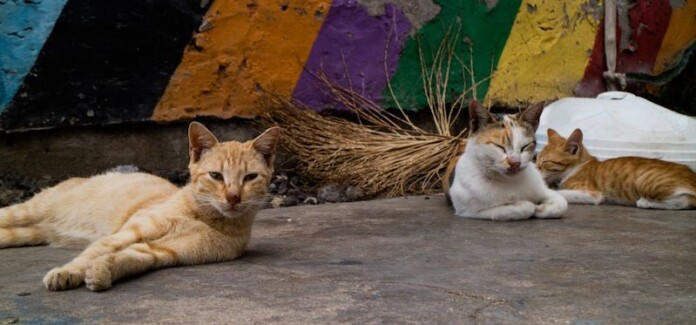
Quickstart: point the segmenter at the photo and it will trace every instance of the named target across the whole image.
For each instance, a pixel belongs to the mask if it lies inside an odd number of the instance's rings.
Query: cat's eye
[[[565,167],[553,162],[544,161],[541,165],[542,168],[549,171],[558,172],[563,171],[566,169]]]
[[[531,146],[535,146],[537,142],[533,141],[531,142],[530,142],[524,146],[523,146],[521,150],[524,151]]]
[[[504,146],[503,146],[499,144],[492,142],[489,143],[504,151],[505,153],[506,149]]]
[[[258,174],[256,173],[250,173],[246,175],[243,180],[244,182],[248,182],[253,180],[257,178],[258,176]]]
[[[222,174],[218,172],[209,172],[209,176],[213,179],[218,181],[222,181],[224,178]]]

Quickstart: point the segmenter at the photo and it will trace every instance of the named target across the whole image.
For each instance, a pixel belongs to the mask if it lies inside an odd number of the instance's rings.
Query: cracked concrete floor
[[[243,257],[233,262],[159,270],[117,284],[107,292],[93,293],[83,288],[65,292],[47,292],[40,283],[45,272],[77,255],[77,251],[45,247],[20,248],[0,250],[0,323],[41,323],[302,323],[515,323],[625,324],[696,323],[696,211],[661,211],[609,206],[571,206],[566,218],[558,220],[533,220],[505,223],[454,218],[442,196],[419,196],[375,201],[263,210],[256,221],[251,247]]]

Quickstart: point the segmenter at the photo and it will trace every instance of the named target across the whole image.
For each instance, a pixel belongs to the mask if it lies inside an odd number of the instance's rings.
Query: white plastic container
[[[594,98],[567,98],[559,100],[546,107],[540,119],[540,124],[536,134],[538,151],[547,144],[547,128],[553,128],[566,138],[574,129],[581,128],[584,136],[583,143],[590,153],[601,160],[622,156],[637,156],[662,159],[688,165],[692,170],[696,170],[696,118],[678,114],[643,98],[624,92],[605,92]]]

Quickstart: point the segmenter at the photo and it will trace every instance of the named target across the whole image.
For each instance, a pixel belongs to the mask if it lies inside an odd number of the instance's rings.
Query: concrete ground
[[[696,211],[661,211],[609,206],[572,206],[564,219],[493,222],[454,218],[442,196],[420,196],[387,200],[263,210],[258,217],[249,251],[240,259],[227,263],[165,269],[115,284],[109,292],[93,293],[84,288],[63,292],[49,292],[42,287],[41,278],[51,268],[70,260],[78,251],[41,247],[0,250],[0,323],[40,324],[45,323],[220,323],[231,324],[256,323],[440,323],[531,324],[550,323],[591,324],[651,324],[696,322]]]

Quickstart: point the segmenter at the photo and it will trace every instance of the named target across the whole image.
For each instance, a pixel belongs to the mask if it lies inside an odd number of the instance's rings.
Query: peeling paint
[[[696,41],[696,1],[673,1],[669,4],[672,6],[672,13],[667,30],[655,59],[655,63],[652,70],[653,74],[659,74],[672,67],[678,62],[682,60],[682,55],[688,47]],[[691,58],[692,60],[696,60],[696,58]]]
[[[434,54],[445,38],[454,46],[455,57],[449,75],[446,97],[471,89],[473,77],[476,87],[475,98],[509,106],[522,106],[534,101],[570,96],[593,96],[606,89],[602,75],[605,70],[603,12],[600,0],[555,1],[551,0],[254,0],[243,1],[167,0],[111,2],[106,12],[118,7],[126,10],[105,18],[85,11],[91,0],[69,0],[55,28],[30,73],[23,76],[12,53],[34,39],[40,24],[51,19],[23,19],[20,27],[3,30],[14,18],[8,8],[14,5],[39,6],[50,1],[0,0],[0,111],[0,130],[14,130],[64,125],[116,123],[147,120],[170,121],[206,116],[223,118],[258,115],[266,109],[265,95],[271,94],[285,98],[295,98],[318,110],[337,105],[310,74],[323,71],[335,82],[347,86],[387,108],[395,106],[388,83],[402,107],[419,111],[428,105],[423,88],[421,57],[426,68],[432,68]],[[676,0],[621,0],[617,36],[620,43],[616,70],[634,78],[629,90],[641,93],[643,82],[667,82],[684,69],[681,77],[694,71],[687,67],[686,50],[696,47],[696,1]],[[678,78],[686,87],[670,85],[674,97],[689,95],[693,78]],[[95,19],[77,34],[82,16]],[[202,21],[200,4],[213,3]],[[100,35],[106,35],[124,42],[101,41]],[[66,19],[72,24],[61,30],[59,23]],[[65,43],[51,43],[58,34]],[[657,87],[652,87],[653,94],[666,94]],[[167,26],[147,22],[167,20]],[[173,13],[159,11],[174,6]],[[119,31],[128,30],[131,34],[113,34]],[[461,64],[471,65],[471,70],[461,68]],[[89,34],[91,38],[69,37]],[[141,23],[132,26],[134,17]],[[28,55],[19,59],[34,60]]]
[[[67,0],[45,1],[41,2],[14,0],[0,2],[0,68],[0,113],[5,109],[19,88],[23,80],[34,64],[42,47],[49,35]]]
[[[538,7],[538,11],[520,11],[517,16],[489,89],[486,100],[512,105],[520,105],[565,96],[571,96],[576,83],[583,75],[589,59],[585,53],[592,48],[599,23],[578,3],[572,4],[551,0],[524,0],[523,7]]]
[[[381,93],[395,69],[404,39],[411,27],[405,15],[395,6],[386,4],[385,15],[371,16],[363,6],[350,0],[334,0],[324,26],[320,31],[305,66],[305,70],[298,81],[292,97],[314,109],[335,108],[337,104],[327,89],[313,74],[325,74],[334,82],[348,88],[377,103],[381,102]],[[386,66],[391,68],[385,71],[384,59],[386,59]]]
[[[443,0],[438,2],[442,8],[438,16],[429,22],[413,37],[408,40],[401,56],[396,73],[391,81],[396,97],[403,107],[416,110],[427,106],[427,100],[424,95],[421,65],[419,51],[424,52],[425,68],[430,69],[433,64],[433,55],[442,41],[447,37],[448,31],[453,35],[459,31],[460,41],[456,41],[454,50],[460,60],[468,66],[470,61],[473,61],[472,71],[478,84],[472,97],[483,99],[488,89],[490,75],[496,66],[520,7],[521,1],[517,0],[502,1],[490,10],[485,3],[479,0]],[[471,73],[465,69],[455,60],[450,71],[447,95],[455,94],[471,88]],[[388,89],[385,89],[383,96],[387,99],[384,105],[391,108],[396,105]],[[469,53],[469,47],[473,47],[473,59]]]
[[[635,51],[634,47],[631,43],[631,36],[632,32],[629,15],[629,9],[635,4],[631,3],[630,5],[628,0],[617,0],[617,27],[620,31],[619,47],[619,51]]]
[[[262,104],[258,103],[265,91],[289,98],[300,76],[324,17],[330,6],[330,1],[308,0],[298,4],[291,2],[284,9],[284,4],[273,1],[246,2],[236,1],[214,1],[204,19],[214,28],[196,34],[194,44],[186,49],[182,62],[172,77],[168,87],[153,113],[152,119],[168,121],[199,116],[216,116],[224,118],[235,116],[251,116],[257,114]],[[310,11],[316,19],[306,19]]]
[[[387,4],[389,4],[396,8],[399,8],[405,15],[412,26],[408,33],[409,35],[413,35],[425,25],[429,21],[436,17],[440,13],[441,7],[432,1],[428,0],[361,0],[357,1],[366,8],[370,15],[375,16],[383,16],[386,14],[385,9]]]

